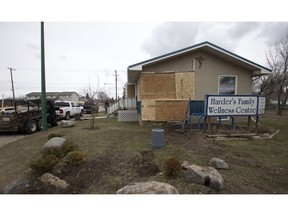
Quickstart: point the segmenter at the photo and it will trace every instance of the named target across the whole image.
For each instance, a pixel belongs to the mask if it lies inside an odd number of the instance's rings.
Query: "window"
[[[237,92],[237,76],[221,75],[220,75],[218,79],[218,94],[229,94],[227,95],[236,94]],[[221,118],[217,117],[217,120],[220,121],[225,121],[229,120],[229,117],[227,116],[222,116]]]
[[[220,75],[218,79],[219,80],[218,85],[218,93],[221,94],[236,94],[237,86],[237,76],[232,76]]]

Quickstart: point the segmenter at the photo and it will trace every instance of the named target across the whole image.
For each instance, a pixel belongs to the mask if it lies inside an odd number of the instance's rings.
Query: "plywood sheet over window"
[[[155,119],[155,100],[153,99],[143,99],[141,100],[141,104],[142,120],[145,121],[154,121]]]
[[[140,74],[139,82],[140,86],[140,90],[141,100],[146,99],[175,99],[176,95],[175,94],[176,90],[175,81],[175,73],[146,73],[146,72]]]
[[[176,99],[186,99],[188,98],[195,99],[195,79],[194,72],[183,72],[179,73],[175,73],[175,77],[176,93]]]
[[[155,121],[183,121],[186,111],[188,104],[188,100],[156,100],[155,103]]]
[[[134,99],[135,95],[135,85],[134,84],[130,84],[128,85],[127,86],[127,97],[129,98],[133,97]]]

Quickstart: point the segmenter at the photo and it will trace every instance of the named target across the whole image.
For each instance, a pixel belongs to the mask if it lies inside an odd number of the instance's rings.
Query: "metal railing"
[[[115,112],[115,111],[120,110],[125,110],[123,109],[130,110],[135,110],[136,108],[136,99],[134,98],[124,98],[126,99],[122,99],[117,102],[109,106],[107,112],[108,115]]]

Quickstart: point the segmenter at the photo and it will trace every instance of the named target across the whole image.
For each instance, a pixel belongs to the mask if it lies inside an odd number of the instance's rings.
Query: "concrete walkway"
[[[1,147],[11,142],[15,141],[24,137],[26,136],[22,134],[10,133],[0,133],[0,147]]]

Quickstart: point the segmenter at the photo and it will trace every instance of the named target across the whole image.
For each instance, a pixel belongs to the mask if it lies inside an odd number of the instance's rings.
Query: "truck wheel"
[[[29,120],[26,125],[25,129],[26,133],[32,134],[33,133],[37,132],[38,130],[38,125],[36,121],[34,120]]]
[[[66,112],[65,117],[63,117],[67,120],[71,119],[70,118],[70,112]]]

